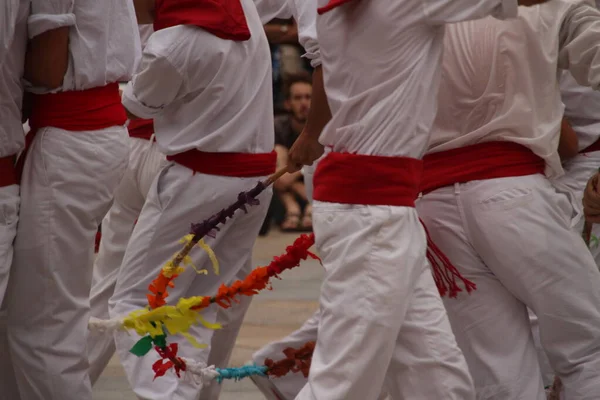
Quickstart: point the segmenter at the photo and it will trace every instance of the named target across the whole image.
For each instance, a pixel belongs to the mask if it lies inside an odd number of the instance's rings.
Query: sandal
[[[294,213],[288,213],[290,214],[286,214],[284,221],[281,223],[280,227],[281,231],[286,232],[290,232],[297,231],[298,227],[300,223],[300,214]]]
[[[300,225],[300,230],[304,232],[312,232],[313,228],[312,219],[312,210],[310,210],[306,212],[302,218],[302,221]]]

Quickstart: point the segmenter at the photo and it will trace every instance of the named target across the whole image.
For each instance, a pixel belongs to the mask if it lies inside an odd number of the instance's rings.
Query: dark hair
[[[285,82],[285,86],[284,91],[285,99],[288,100],[291,98],[291,89],[294,84],[299,83],[304,83],[312,85],[312,80],[309,74],[305,72],[302,73],[292,74],[288,76]]]

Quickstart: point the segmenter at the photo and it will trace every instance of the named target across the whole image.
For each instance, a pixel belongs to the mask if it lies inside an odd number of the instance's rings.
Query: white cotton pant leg
[[[579,214],[581,217],[576,219],[577,223],[574,228],[581,236],[584,224],[582,205],[583,194],[588,181],[597,172],[600,165],[600,151],[590,153],[580,154],[566,162],[564,166],[565,171],[565,175],[551,181],[555,185],[559,191],[567,190],[573,201],[575,208],[575,214]],[[596,262],[596,264],[600,269],[600,224],[594,224],[589,248]]]
[[[15,185],[4,187],[0,187],[0,393],[8,399],[15,400],[20,399],[11,360],[6,333],[7,319],[7,314],[3,301],[8,283],[10,270],[13,258],[13,245],[17,230],[18,214],[20,201],[19,190],[19,186]]]
[[[313,215],[317,246],[326,270],[320,297],[320,316],[317,345],[314,353],[308,382],[296,398],[300,400],[356,400],[377,399],[384,385],[393,399],[429,399],[474,400],[474,389],[464,358],[454,339],[442,302],[425,259],[426,243],[425,235],[415,209],[404,207],[346,205],[315,201]]]
[[[304,166],[302,170],[304,178],[304,182],[307,199],[309,203],[313,203],[313,191],[314,187],[313,182],[314,178],[314,174],[316,167],[316,162],[311,166]]]
[[[551,181],[559,192],[565,192],[571,199],[574,206],[573,213],[568,215],[573,217],[575,222],[574,229],[578,234],[582,234],[585,220],[583,219],[582,200],[584,191],[588,181],[598,170],[600,166],[600,152],[591,152],[593,153],[580,154],[566,162],[564,166],[565,174]],[[539,332],[539,323],[535,314],[529,309],[529,313],[533,337],[537,352],[544,384],[547,387],[552,385],[555,373],[551,367],[547,356],[542,348]],[[592,235],[589,248],[596,262],[596,265],[600,267],[600,224],[594,224],[592,231]]]
[[[4,298],[9,278],[9,274],[13,258],[13,245],[16,235],[20,201],[19,188],[17,184],[4,187],[0,187],[0,304]]]
[[[240,330],[246,313],[251,303],[252,298],[247,296],[239,296],[238,303],[234,303],[229,309],[217,308],[217,322],[223,327],[213,333],[207,364],[219,368],[227,368]],[[221,392],[222,385],[215,382],[202,388],[200,396],[198,400],[218,400]],[[235,280],[243,280],[248,276],[252,269],[252,263],[248,262],[237,274]]]
[[[565,385],[564,400],[590,400],[600,398],[600,298],[600,274],[578,233],[571,229],[571,204],[566,196],[557,192],[542,174],[520,177],[476,181],[438,189],[424,196],[418,201],[417,208],[436,243],[465,277],[477,283],[477,290],[470,295],[445,301],[454,332],[467,360],[478,391],[478,399],[543,400],[545,396],[526,306],[530,307],[538,317],[541,342],[553,368]]]
[[[126,315],[147,305],[148,286],[158,275],[162,267],[183,247],[178,241],[189,232],[190,224],[200,222],[236,201],[239,193],[251,189],[261,178],[237,178],[213,176],[196,173],[177,164],[170,164],[161,171],[153,184],[125,254],[113,297],[108,304],[111,318]],[[230,221],[221,227],[215,238],[205,238],[219,260],[221,268],[220,275],[214,275],[208,256],[200,248],[195,248],[190,255],[198,268],[209,270],[208,275],[199,275],[189,266],[175,281],[175,287],[169,290],[168,303],[174,304],[182,297],[215,295],[222,283],[230,282],[240,270],[251,265],[252,249],[268,208],[272,193],[270,189],[259,196],[260,205],[248,208],[248,215],[239,210]],[[143,357],[138,357],[128,352],[139,338],[135,333],[119,332],[115,334],[117,352],[124,367],[131,386],[139,399],[181,400],[194,399],[199,395],[201,386],[192,381],[177,378],[173,371],[155,380],[152,365],[159,357],[154,351]],[[174,336],[167,339],[179,344],[179,355],[202,362],[208,362],[209,349],[194,348],[182,337]],[[195,326],[189,331],[199,342],[210,345],[214,331],[200,326]],[[207,321],[216,322],[218,305],[213,305],[201,313]]]
[[[92,285],[90,296],[91,317],[102,319],[109,319],[108,302],[114,292],[117,277],[129,240],[137,219],[143,207],[147,194],[154,180],[159,172],[167,163],[165,156],[159,151],[156,142],[138,138],[129,138],[130,155],[128,167],[114,194],[114,201],[108,213],[102,221],[102,238],[97,256],[94,263]],[[90,379],[93,386],[96,382],[115,352],[114,336],[99,332],[89,332],[88,339],[88,356],[90,367]]]
[[[539,365],[542,376],[543,384],[545,388],[552,386],[554,380],[555,374],[551,366],[548,358],[545,352],[541,343],[539,328],[539,322],[537,317],[534,312],[530,309],[528,309],[528,313],[531,327],[534,344],[537,352]]]
[[[92,395],[89,377],[86,346],[87,326],[89,318],[89,296],[92,276],[93,248],[97,228],[110,206],[114,192],[126,168],[128,153],[126,128],[118,126],[102,130],[71,132],[53,128],[45,128],[39,131],[33,142],[26,160],[21,185],[21,203],[18,229],[14,249],[14,258],[6,300],[8,309],[8,339],[21,398],[28,400],[90,400]]]

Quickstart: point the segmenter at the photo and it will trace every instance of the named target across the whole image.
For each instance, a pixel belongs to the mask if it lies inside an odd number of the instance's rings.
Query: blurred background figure
[[[306,72],[288,76],[284,93],[284,108],[288,114],[276,116],[275,121],[275,148],[279,168],[287,165],[289,150],[303,129],[307,118],[311,102],[312,86],[310,75]],[[277,181],[274,186],[275,192],[271,209],[271,216],[279,225],[282,231],[312,231],[312,209],[307,197],[303,173],[299,171],[293,174],[286,175]]]

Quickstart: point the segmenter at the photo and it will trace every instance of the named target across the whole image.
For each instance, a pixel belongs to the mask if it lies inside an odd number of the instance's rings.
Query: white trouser
[[[15,185],[0,188],[0,355],[0,392],[8,399],[15,400],[19,400],[19,397],[15,381],[14,373],[9,350],[6,333],[7,314],[3,304],[2,304],[8,283],[9,273],[13,258],[13,245],[17,229],[18,214],[20,201],[19,190],[19,186]]]
[[[551,181],[558,191],[565,192],[570,197],[575,208],[573,215],[577,224],[573,225],[577,233],[582,234],[585,219],[584,221],[582,214],[582,200],[584,191],[588,181],[598,170],[600,166],[600,152],[591,152],[593,153],[580,154],[566,162],[564,166],[565,171],[565,175]],[[543,349],[539,335],[539,325],[536,314],[529,310],[532,332],[535,345],[537,351],[544,384],[546,386],[552,385],[553,379],[555,374],[550,365],[548,358]],[[592,231],[592,236],[589,248],[596,262],[596,265],[600,267],[600,225],[594,224]]]
[[[125,315],[147,306],[148,285],[156,278],[162,268],[183,246],[178,241],[188,233],[191,223],[200,222],[234,202],[240,192],[251,189],[258,182],[258,178],[236,178],[213,176],[196,173],[177,164],[171,164],[162,169],[151,188],[127,248],[117,280],[115,292],[109,303],[109,311],[112,318]],[[253,246],[267,211],[272,192],[269,190],[258,197],[262,204],[248,208],[248,215],[239,210],[230,221],[221,226],[215,238],[206,237],[206,241],[213,249],[221,265],[220,275],[214,275],[208,255],[197,247],[190,254],[197,268],[209,270],[209,275],[198,275],[190,266],[176,279],[174,288],[169,289],[168,303],[173,304],[181,297],[216,295],[219,285],[229,282],[237,276],[242,269],[248,271],[252,268],[251,259]],[[115,336],[117,351],[135,394],[141,399],[159,399],[184,400],[197,398],[201,387],[193,381],[180,379],[172,372],[154,381],[152,365],[159,357],[154,351],[143,357],[138,357],[128,352],[140,337],[124,332],[117,332]],[[169,337],[169,341],[179,343],[179,355],[199,361],[207,362],[209,350],[194,348],[183,337]],[[201,343],[210,345],[214,332],[201,326],[194,326],[189,332]],[[213,305],[201,313],[207,321],[216,322],[218,305]]]
[[[110,206],[114,192],[126,168],[128,155],[127,134],[125,127],[114,127],[103,130],[72,132],[48,127],[39,131],[33,142],[26,160],[21,185],[21,204],[18,228],[14,249],[14,258],[6,300],[8,312],[8,336],[11,354],[21,397],[25,400],[90,400],[92,396],[86,353],[86,342],[94,243],[97,228]]]
[[[538,361],[542,376],[543,385],[547,388],[552,386],[554,380],[555,374],[551,366],[548,357],[544,351],[543,348],[540,337],[539,321],[537,317],[533,311],[528,308],[528,313],[530,321],[534,344],[538,355]]]
[[[316,169],[316,162],[311,166],[304,166],[302,172],[303,172],[305,189],[308,202],[311,203],[313,202],[313,192],[314,184],[313,186],[314,173]]]
[[[129,164],[124,176],[115,192],[112,207],[102,221],[102,238],[97,256],[94,264],[92,286],[90,296],[91,316],[100,319],[109,319],[108,302],[113,294],[118,273],[133,229],[145,202],[146,197],[152,183],[159,172],[167,163],[165,156],[159,151],[155,142],[138,138],[129,138],[130,149]],[[90,367],[90,378],[93,386],[100,376],[113,355],[115,350],[113,336],[91,331],[88,335],[88,355]]]
[[[446,300],[445,304],[458,342],[464,352],[478,392],[478,399],[545,400],[540,370],[531,332],[526,306],[530,307],[538,317],[541,341],[552,366],[565,384],[565,400],[590,400],[600,398],[600,334],[600,274],[580,235],[571,228],[571,204],[565,195],[558,193],[542,174],[520,177],[477,181],[441,188],[423,196],[417,203],[419,214],[429,229],[432,238],[464,276],[477,284],[477,290],[470,295]]]
[[[561,191],[564,187],[570,192],[569,195],[572,196],[575,207],[575,212],[582,215],[582,204],[583,194],[588,181],[598,170],[600,166],[600,151],[590,153],[580,154],[566,162],[564,166],[565,175],[555,179],[551,182]],[[600,224],[594,224],[592,232],[592,239],[589,246],[597,265],[600,267]],[[580,217],[575,228],[580,235],[583,232],[584,218]]]
[[[443,304],[425,259],[425,234],[414,209],[403,207],[343,205],[315,201],[313,215],[317,246],[326,270],[320,297],[320,317],[317,344],[313,358],[308,382],[297,396],[298,400],[356,400],[377,399],[384,385],[393,399],[432,399],[467,400],[474,399],[474,389],[464,358],[454,339]]]

